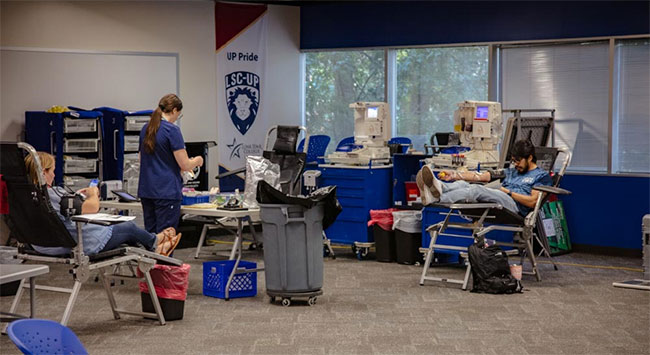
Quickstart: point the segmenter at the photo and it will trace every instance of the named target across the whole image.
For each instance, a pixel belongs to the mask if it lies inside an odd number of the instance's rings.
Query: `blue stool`
[[[10,323],[7,328],[7,332],[9,337],[23,354],[89,354],[73,331],[59,323],[53,321],[40,319],[21,319]]]

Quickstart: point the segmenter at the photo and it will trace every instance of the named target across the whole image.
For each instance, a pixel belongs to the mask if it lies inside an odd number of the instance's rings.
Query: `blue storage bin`
[[[203,262],[203,294],[207,296],[225,299],[225,291],[227,282],[236,260],[226,260],[222,261]],[[229,298],[254,297],[257,292],[257,272],[245,273],[235,275],[229,289]],[[248,269],[255,269],[257,263],[240,260],[238,267]]]
[[[184,196],[183,195],[181,204],[184,205],[190,205],[200,203],[208,203],[210,202],[210,198],[209,194],[204,196]]]

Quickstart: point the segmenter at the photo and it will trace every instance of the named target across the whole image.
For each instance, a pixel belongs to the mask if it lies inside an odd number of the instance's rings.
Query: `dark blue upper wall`
[[[392,1],[390,2],[314,3],[301,5],[301,49],[343,48],[360,47],[425,45],[430,44],[464,43],[571,38],[642,34],[650,33],[650,1],[556,1],[548,2],[526,1],[517,2],[497,1],[466,1],[446,2],[442,1],[428,2]]]

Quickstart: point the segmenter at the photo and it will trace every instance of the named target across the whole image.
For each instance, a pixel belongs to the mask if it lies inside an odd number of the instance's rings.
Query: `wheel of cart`
[[[371,247],[374,247],[375,242],[358,242],[354,241],[352,245],[352,252],[356,255],[358,260],[364,260],[368,258],[369,252]]]
[[[270,303],[275,303],[277,299],[281,300],[281,304],[286,307],[289,307],[292,303],[292,299],[299,299],[306,300],[309,306],[313,306],[317,301],[317,297],[323,294],[323,290],[319,290],[308,292],[282,292],[267,290],[267,294],[270,298]]]

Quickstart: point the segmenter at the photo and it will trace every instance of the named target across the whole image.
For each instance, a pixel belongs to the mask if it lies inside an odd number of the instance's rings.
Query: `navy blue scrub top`
[[[165,199],[182,200],[182,184],[181,169],[177,163],[173,153],[178,150],[185,149],[184,141],[179,127],[162,119],[156,135],[155,149],[153,154],[148,153],[144,150],[143,143],[148,123],[143,128],[140,133],[139,148],[140,146],[140,173],[138,189],[138,196],[142,198],[159,199]]]

